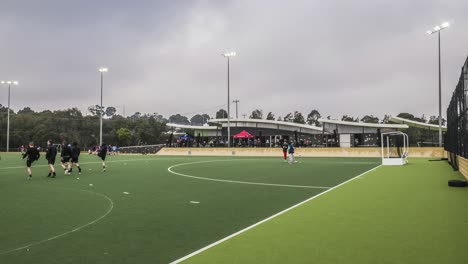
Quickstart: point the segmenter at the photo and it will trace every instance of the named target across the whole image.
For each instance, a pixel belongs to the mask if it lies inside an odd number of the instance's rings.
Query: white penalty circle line
[[[292,185],[282,184],[265,183],[259,182],[249,182],[243,181],[227,180],[211,178],[202,177],[184,174],[173,171],[172,169],[178,167],[195,164],[210,163],[214,162],[237,161],[244,161],[249,159],[227,159],[223,160],[217,160],[201,161],[185,163],[178,164],[171,166],[166,170],[171,173],[180,176],[190,178],[201,180],[213,181],[220,182],[240,184],[256,185],[267,186],[283,187],[298,188],[321,189],[329,189],[333,187],[317,186]]]
[[[309,198],[286,209],[269,217],[258,222],[239,231],[217,241],[204,247],[185,256],[169,263],[170,264],[176,264],[186,260],[217,245],[230,239],[251,229],[259,225],[279,216],[297,207],[314,199],[331,191],[364,175],[377,169],[383,165],[379,165],[375,167],[356,176],[344,182],[316,195]]]
[[[65,189],[76,190],[90,193],[98,195],[104,198],[109,201],[110,206],[106,213],[92,221],[88,223],[61,234],[48,238],[43,240],[28,244],[24,246],[9,250],[1,252],[0,251],[0,255],[2,255],[21,250],[34,246],[47,242],[54,240],[67,235],[71,233],[79,231],[84,228],[94,224],[106,217],[106,216],[110,214],[114,207],[114,203],[111,198],[103,194],[87,190],[79,189],[66,188],[62,188],[60,189]]]

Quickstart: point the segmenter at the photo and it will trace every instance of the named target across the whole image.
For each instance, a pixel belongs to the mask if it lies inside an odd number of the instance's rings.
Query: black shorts
[[[27,167],[31,167],[32,163],[36,160],[30,160],[28,159],[26,163],[27,165]]]
[[[62,157],[61,160],[62,163],[65,163],[70,161],[70,157]]]
[[[99,157],[103,160],[101,161],[105,161],[106,155]]]
[[[54,165],[55,163],[56,158],[55,157],[53,158],[48,159],[48,164]]]
[[[71,161],[71,162],[76,163],[78,163],[79,159],[78,157],[74,158],[72,156]]]

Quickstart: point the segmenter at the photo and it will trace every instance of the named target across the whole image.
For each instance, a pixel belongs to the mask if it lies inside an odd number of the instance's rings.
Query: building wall
[[[230,148],[232,149],[224,148],[164,148],[156,155],[173,155],[182,156],[186,155],[197,156],[265,156],[278,157],[282,156],[282,152],[281,148]],[[296,154],[305,157],[381,157],[381,148],[296,148]],[[443,148],[434,147],[420,148],[409,148],[409,158],[413,157],[424,158],[442,158],[446,156]]]

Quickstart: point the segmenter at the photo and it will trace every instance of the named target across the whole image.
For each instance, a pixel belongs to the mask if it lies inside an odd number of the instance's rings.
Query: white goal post
[[[409,147],[409,139],[408,135],[400,131],[396,131],[394,132],[386,132],[381,134],[382,161],[382,165],[404,165],[408,163],[407,159],[408,155]]]

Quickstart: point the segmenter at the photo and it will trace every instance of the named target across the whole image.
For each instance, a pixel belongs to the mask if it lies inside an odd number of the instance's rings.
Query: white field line
[[[79,190],[77,191],[82,191],[87,192],[98,195],[104,198],[109,201],[110,206],[106,213],[92,221],[88,223],[66,232],[46,239],[32,243],[28,244],[24,246],[9,250],[1,252],[0,251],[0,255],[2,255],[13,252],[25,249],[34,246],[65,236],[71,233],[76,232],[86,227],[96,223],[106,217],[113,210],[114,206],[112,199],[107,196],[103,194],[87,190],[78,189]],[[69,189],[71,190],[77,190],[77,189]],[[68,189],[70,188],[61,188],[64,189]]]
[[[180,158],[162,159],[155,158],[151,159],[137,159],[117,160],[109,160],[111,161],[106,160],[106,163],[114,163],[123,162],[142,161],[170,161],[176,159],[187,159],[189,158],[184,158],[178,157]],[[4,167],[0,168],[0,170],[13,169],[23,169],[27,167],[25,166],[17,166],[13,167]],[[93,162],[81,162],[78,164],[101,164],[102,162],[100,159],[99,161]],[[32,168],[39,167],[47,167],[50,165],[35,165],[33,164]],[[59,166],[60,164],[61,163],[57,163],[56,166]]]
[[[383,165],[379,165],[375,167],[346,181],[327,190],[307,199],[284,210],[269,217],[243,229],[224,238],[206,246],[181,258],[174,261],[169,264],[174,264],[179,263],[189,258],[209,249],[225,241],[230,239],[251,229],[276,217],[281,215],[299,206],[312,200],[333,190],[345,184],[350,182],[359,177],[377,169]]]
[[[228,180],[209,178],[195,176],[179,173],[172,170],[174,168],[187,165],[196,164],[216,162],[235,161],[245,160],[244,159],[234,160],[230,159],[232,160],[220,160],[202,161],[185,163],[174,165],[168,168],[167,170],[171,173],[179,176],[196,179],[203,180],[221,182],[240,184],[256,185],[267,186],[286,187],[297,188],[323,189],[328,189],[332,187],[316,186],[311,186],[295,185],[277,184],[257,182],[236,181],[232,180]]]

